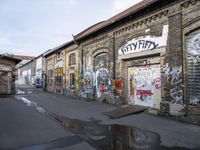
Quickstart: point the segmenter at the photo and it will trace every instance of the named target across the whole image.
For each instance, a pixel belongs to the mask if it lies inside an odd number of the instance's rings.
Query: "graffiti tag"
[[[121,50],[122,54],[126,54],[131,52],[134,51],[146,50],[150,49],[151,50],[157,48],[159,44],[158,44],[155,42],[148,40],[139,40],[137,41],[127,45],[126,46],[121,48]]]

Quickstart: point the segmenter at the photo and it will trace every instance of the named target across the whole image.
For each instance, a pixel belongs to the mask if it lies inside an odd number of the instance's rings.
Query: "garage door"
[[[153,65],[137,66],[128,68],[128,103],[130,104],[134,104],[151,107],[157,108],[159,109],[161,98],[161,79],[160,66],[159,64],[155,64]]]

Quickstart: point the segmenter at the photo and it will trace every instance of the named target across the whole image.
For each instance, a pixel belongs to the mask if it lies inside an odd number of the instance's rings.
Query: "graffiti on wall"
[[[188,59],[191,63],[192,61],[192,64],[196,65],[200,65],[200,55],[196,55],[198,56],[188,56]]]
[[[103,93],[111,90],[111,81],[109,77],[109,73],[108,69],[104,68],[100,68],[100,69],[96,71],[96,87],[97,97],[99,98]]]
[[[95,79],[96,93],[98,99],[102,94],[106,92],[111,91],[112,85],[111,80],[109,76],[108,65],[108,54],[106,53],[102,53],[98,55],[97,55],[94,60],[94,68],[96,72],[95,73]]]
[[[157,48],[159,44],[153,41],[149,40],[137,40],[139,41],[135,41],[125,46],[120,49],[122,54],[133,53],[132,51],[136,51],[134,52],[145,50],[151,49],[150,50]]]
[[[200,102],[200,96],[199,91],[200,85],[199,87],[200,77],[199,78],[200,70],[200,30],[197,31],[188,35],[187,48],[188,55],[187,60],[187,76],[188,74],[187,83],[188,81],[187,88],[187,94],[189,101],[189,103],[194,104],[199,104]]]
[[[200,33],[196,33],[198,34],[192,35],[190,38],[189,36],[188,47],[187,50],[188,48],[188,54],[193,56],[198,55],[200,55]]]
[[[171,84],[170,95],[173,99],[172,103],[173,102],[178,103],[178,102],[182,102],[182,94],[183,96],[182,89],[182,80],[181,76],[182,72],[182,66],[178,66],[180,67],[172,67],[171,74],[170,72],[171,78]]]
[[[153,36],[151,35],[138,37],[133,39],[129,41],[123,46],[118,50],[118,54],[121,55],[125,55],[138,52],[144,51],[151,50],[155,49],[159,47],[166,46],[167,42],[168,30],[168,25],[164,25],[163,27],[163,31],[162,36]]]
[[[84,75],[83,84],[83,88],[85,93],[91,93],[92,95],[93,91],[93,77],[92,72],[86,72]]]
[[[128,78],[129,86],[128,84],[129,90],[129,103],[132,103],[147,106],[152,107],[156,107],[156,102],[159,101],[160,101],[160,90],[161,86],[160,71],[160,65],[148,65],[144,66],[130,67],[128,71]]]
[[[163,82],[168,81],[169,81],[170,77],[170,68],[168,63],[166,63],[166,64],[162,66],[163,73],[162,77],[162,81],[165,81]]]
[[[163,73],[164,73],[162,77],[163,82],[167,82],[170,83],[170,95],[172,99],[171,103],[182,103],[183,94],[182,87],[182,66],[170,67],[168,63],[167,62],[164,66],[163,64],[162,70],[163,68]]]

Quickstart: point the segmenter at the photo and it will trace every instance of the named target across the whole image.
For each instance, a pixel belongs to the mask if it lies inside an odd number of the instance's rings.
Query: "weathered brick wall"
[[[164,61],[162,71],[167,80],[164,80],[163,93],[164,97],[161,106],[173,115],[183,115],[184,113],[188,113],[188,111],[184,111],[187,107],[188,102],[187,93],[187,62],[186,35],[190,32],[200,27],[199,22],[200,12],[199,1],[195,0],[185,0],[170,7],[169,12],[169,36],[168,41],[167,52]],[[196,109],[188,109],[193,111]]]
[[[188,56],[188,47],[190,43],[187,43],[190,41],[194,34],[200,33],[200,1],[198,0],[187,0],[189,1],[185,1],[181,6],[182,6],[182,17],[183,41],[183,60],[184,84],[184,103],[187,104],[186,109],[186,114],[190,117],[192,116],[199,120],[200,120],[200,118],[196,116],[200,116],[199,107],[199,106],[195,104],[199,101],[199,98],[196,97],[196,95],[189,95],[189,91],[193,93],[193,90],[197,91],[199,87],[197,85],[194,90],[189,87],[192,87],[188,85],[189,79],[191,82],[191,78],[189,77],[192,77],[191,72],[188,70],[191,70],[191,65],[194,66],[199,66],[200,64],[200,62],[199,55],[193,56]],[[200,82],[200,81],[195,79],[197,83],[194,84],[198,85]],[[193,98],[195,102],[191,102],[191,98]],[[196,78],[198,79],[198,74],[196,74]],[[187,65],[190,64],[190,66]]]
[[[78,64],[78,46],[75,44],[73,44],[73,45],[65,49],[64,56],[64,84],[65,94],[72,96],[77,96],[80,90],[81,86],[81,79],[80,72]],[[72,88],[72,86],[70,86],[70,74],[71,74],[74,73],[75,75],[75,84]],[[69,59],[70,55],[73,55],[71,54],[75,54],[75,64],[71,65],[69,65]]]
[[[13,86],[14,82],[12,80],[12,74],[15,73],[11,71],[14,71],[15,66],[15,62],[4,59],[1,59],[0,57],[0,65],[2,70],[4,68],[6,68],[7,71],[3,71],[1,70],[0,73],[0,94],[10,94],[15,92],[12,90],[15,90]]]
[[[185,36],[190,32],[200,27],[200,9],[199,0],[178,0],[174,2],[174,3],[158,9],[155,11],[144,14],[135,20],[130,20],[130,21],[110,29],[110,30],[97,35],[83,42],[79,43],[79,64],[82,75],[83,81],[84,83],[84,76],[86,72],[91,72],[92,88],[96,83],[94,76],[94,59],[98,54],[103,53],[108,53],[108,67],[109,73],[113,87],[112,94],[116,96],[120,97],[121,102],[126,102],[127,88],[127,61],[134,58],[135,59],[141,58],[150,57],[150,55],[155,55],[160,57],[162,87],[161,88],[161,108],[166,110],[174,115],[179,115],[183,112],[182,110],[187,102],[186,93],[187,95],[186,88],[187,71],[186,60],[186,53]],[[161,36],[163,30],[164,24],[169,26],[167,43],[166,47],[165,47],[154,53],[153,51],[149,52],[143,52],[132,55],[126,58],[118,55],[118,49],[122,46],[128,41],[137,37],[148,35]],[[123,82],[121,89],[116,90],[113,81],[117,79]],[[94,97],[95,89],[94,89],[89,97]]]
[[[127,86],[128,88],[127,81],[127,66],[126,62],[130,59],[138,59],[141,57],[149,57],[147,52],[145,55],[145,52],[141,53],[137,53],[137,56],[135,55],[131,58],[123,60],[119,57],[118,52],[119,48],[124,45],[124,43],[134,38],[147,35],[162,36],[163,26],[168,24],[168,17],[167,19],[168,9],[164,9],[157,12],[150,14],[143,18],[139,20],[134,20],[128,24],[126,25],[128,26],[132,26],[126,30],[126,26],[119,27],[119,28],[115,30],[115,49],[116,57],[115,55],[116,62],[115,69],[116,79],[121,79],[123,82],[123,90],[118,92],[118,93],[121,97],[121,101],[127,103]],[[157,54],[158,56],[163,55],[165,54],[165,50],[163,53]]]
[[[54,72],[55,58],[55,54],[51,55],[46,58],[46,72],[47,78],[46,83],[47,81],[46,85],[47,83],[47,91],[52,92],[54,91]],[[53,76],[51,77],[48,76],[48,72],[51,70],[53,70]]]

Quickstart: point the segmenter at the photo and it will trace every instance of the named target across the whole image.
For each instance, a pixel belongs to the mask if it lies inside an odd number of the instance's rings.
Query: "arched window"
[[[76,55],[77,54],[73,53],[69,55],[69,66],[77,64],[76,63]]]
[[[94,67],[95,71],[99,69],[100,68],[108,68],[108,53],[102,52],[104,53],[101,53],[95,56],[94,61]]]

